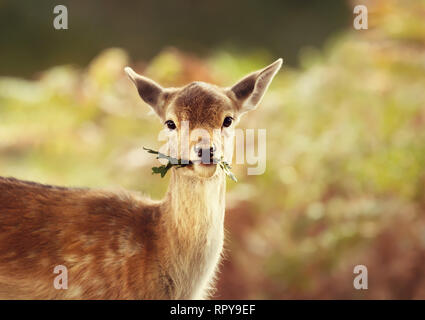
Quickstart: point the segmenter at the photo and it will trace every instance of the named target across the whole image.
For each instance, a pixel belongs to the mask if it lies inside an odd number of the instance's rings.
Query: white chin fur
[[[213,176],[216,173],[217,169],[217,165],[205,165],[195,164],[194,166],[194,170],[197,175],[204,178],[208,178]]]

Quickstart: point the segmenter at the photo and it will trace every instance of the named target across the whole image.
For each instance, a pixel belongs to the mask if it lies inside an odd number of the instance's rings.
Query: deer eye
[[[225,118],[223,122],[223,126],[225,127],[229,127],[232,123],[233,122],[233,118],[228,116],[228,117]]]
[[[170,130],[172,130],[176,129],[176,127],[175,123],[171,120],[167,120],[165,123]]]

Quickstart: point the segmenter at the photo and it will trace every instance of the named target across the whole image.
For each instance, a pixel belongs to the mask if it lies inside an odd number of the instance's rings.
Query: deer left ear
[[[252,73],[245,77],[233,86],[230,90],[235,96],[239,106],[239,112],[242,113],[255,109],[260,102],[273,78],[278,71],[281,67],[282,63],[282,59],[279,59],[273,63],[265,68]]]
[[[133,70],[129,67],[125,67],[125,71],[129,77],[135,85],[141,98],[156,112],[158,116],[163,117],[164,110],[163,98],[166,93],[166,89],[162,88],[159,84],[148,78],[138,74]]]

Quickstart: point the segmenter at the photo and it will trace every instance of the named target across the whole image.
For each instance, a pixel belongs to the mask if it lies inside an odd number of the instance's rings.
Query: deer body
[[[203,298],[219,258],[223,243],[224,193],[225,184],[223,175],[219,175],[205,181],[199,186],[200,181],[191,181],[172,172],[170,188],[163,201],[155,202],[132,193],[79,189],[70,189],[47,186],[11,179],[0,178],[0,203],[10,205],[1,207],[0,222],[0,299],[73,299],[77,298],[92,299],[184,299]],[[58,290],[52,285],[56,275],[52,272],[57,264],[67,267],[69,276],[69,289]],[[177,191],[178,197],[173,196],[173,191]]]
[[[204,132],[201,139],[191,140],[188,157],[194,164],[178,169],[172,168],[169,188],[163,200],[155,201],[132,192],[57,187],[0,177],[0,299],[197,299],[208,298],[223,247],[224,235],[225,192],[226,185],[225,174],[215,164],[202,162],[206,153],[210,159],[221,152],[224,144],[212,139],[205,145]],[[204,83],[194,83],[182,88],[164,89],[151,80],[138,75],[131,70],[126,70],[136,85],[141,96],[155,111],[168,127],[170,135],[182,137],[182,123],[189,120],[191,133],[200,127],[208,132],[222,124],[221,132],[224,139],[230,139],[226,128],[230,118],[237,120],[242,113],[255,108],[281,64],[279,60],[268,67],[246,77],[230,89],[221,89]],[[57,265],[67,267],[68,289],[58,289],[53,285],[57,274],[53,273]],[[170,146],[169,150],[182,148],[179,144]]]

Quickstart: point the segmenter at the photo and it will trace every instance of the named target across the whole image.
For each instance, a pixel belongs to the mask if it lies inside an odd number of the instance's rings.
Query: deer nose
[[[214,144],[209,148],[207,148],[197,145],[194,146],[194,150],[195,152],[198,156],[200,158],[205,162],[205,160],[209,160],[211,162],[214,156],[214,152],[216,151],[216,148]]]

